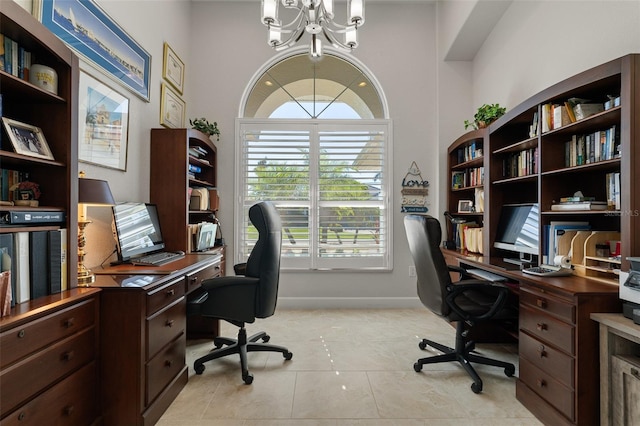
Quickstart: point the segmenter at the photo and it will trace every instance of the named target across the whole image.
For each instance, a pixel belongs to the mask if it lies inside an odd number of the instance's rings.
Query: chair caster
[[[515,371],[515,368],[512,364],[511,366],[505,367],[504,372],[507,377],[511,377],[514,375]]]
[[[416,362],[417,363],[414,363],[413,367],[415,372],[421,372],[422,370],[422,365],[420,363]]]
[[[269,342],[270,338],[270,336],[268,335],[266,335],[262,337],[263,344],[264,343],[265,343]]]
[[[253,375],[249,373],[245,374],[243,374],[243,377],[242,377],[245,384],[248,385],[252,384],[253,380]]]
[[[291,352],[285,352],[287,353],[283,353],[283,356],[285,360],[291,360],[293,355],[293,353]]]
[[[205,366],[202,364],[195,364],[194,366],[194,370],[197,375],[201,375],[204,371],[205,370]]]
[[[425,340],[422,340],[418,345],[421,350],[425,350],[427,346],[427,344]]]
[[[483,386],[481,381],[476,382],[472,383],[471,388],[472,391],[477,394],[481,393],[482,391]]]

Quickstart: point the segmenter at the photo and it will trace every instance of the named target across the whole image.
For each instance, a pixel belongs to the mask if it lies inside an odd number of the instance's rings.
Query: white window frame
[[[362,256],[331,258],[320,256],[318,252],[318,227],[313,225],[318,222],[315,213],[319,205],[318,182],[318,162],[309,163],[310,182],[310,200],[301,202],[281,202],[277,200],[270,200],[278,207],[293,207],[300,206],[309,208],[310,216],[309,256],[293,257],[283,255],[281,259],[281,270],[349,270],[354,271],[391,270],[393,266],[393,211],[392,207],[393,163],[392,123],[389,119],[355,120],[295,120],[239,118],[236,122],[236,147],[235,152],[236,160],[235,187],[236,199],[234,227],[235,243],[235,262],[245,262],[251,247],[250,237],[246,235],[248,209],[257,200],[245,198],[247,193],[247,168],[243,138],[244,130],[255,130],[278,127],[284,130],[309,130],[311,158],[319,159],[318,144],[312,141],[318,141],[319,130],[326,131],[341,129],[378,130],[385,135],[385,153],[381,173],[383,179],[380,183],[380,201],[361,201],[355,202],[358,207],[379,207],[384,210],[383,219],[386,223],[382,224],[384,244],[380,256]],[[322,205],[332,206],[335,202],[323,201]],[[287,241],[287,236],[283,234],[283,246]]]

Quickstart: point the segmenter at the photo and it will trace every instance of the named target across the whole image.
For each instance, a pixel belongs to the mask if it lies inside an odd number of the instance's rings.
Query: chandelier
[[[262,0],[262,23],[268,27],[268,44],[276,50],[282,50],[292,46],[298,42],[305,32],[311,35],[310,49],[309,53],[312,58],[319,58],[322,54],[322,41],[323,37],[335,47],[342,50],[351,51],[358,46],[357,35],[357,29],[364,24],[364,0],[347,0],[347,21],[344,25],[334,22],[334,0]],[[283,8],[293,10],[292,15],[297,15],[289,23],[283,24],[279,18],[279,2]]]

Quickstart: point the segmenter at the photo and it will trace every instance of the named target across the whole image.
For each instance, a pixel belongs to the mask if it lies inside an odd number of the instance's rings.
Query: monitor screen
[[[502,206],[494,247],[521,253],[538,255],[539,251],[539,209],[538,204],[508,204]]]
[[[116,242],[119,261],[127,261],[133,258],[146,254],[164,249],[165,245],[162,236],[157,211],[157,207],[153,204],[127,202],[113,206],[113,215],[114,235]]]

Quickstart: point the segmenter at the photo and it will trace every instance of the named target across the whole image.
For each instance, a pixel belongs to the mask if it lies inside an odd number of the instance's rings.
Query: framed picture
[[[92,0],[41,0],[34,3],[33,12],[42,23],[46,27],[80,55],[115,79],[144,100],[149,101],[150,97],[149,85],[150,81],[151,57],[149,53],[132,38]]]
[[[474,211],[473,206],[473,201],[469,200],[459,200],[458,205],[458,212],[461,213],[468,212],[472,212]]]
[[[185,65],[169,45],[166,41],[164,44],[163,65],[163,78],[168,81],[179,94],[183,94],[184,81]]]
[[[169,128],[183,128],[186,108],[186,103],[181,99],[177,93],[164,83],[162,83],[161,92],[161,100],[160,123],[162,125]]]
[[[54,160],[53,156],[42,131],[39,127],[34,126],[4,117],[2,117],[3,124],[16,153],[33,157],[45,159]]]
[[[103,82],[80,70],[79,87],[78,120],[78,155],[80,161],[104,167],[126,171],[128,136],[129,110],[129,99]]]

